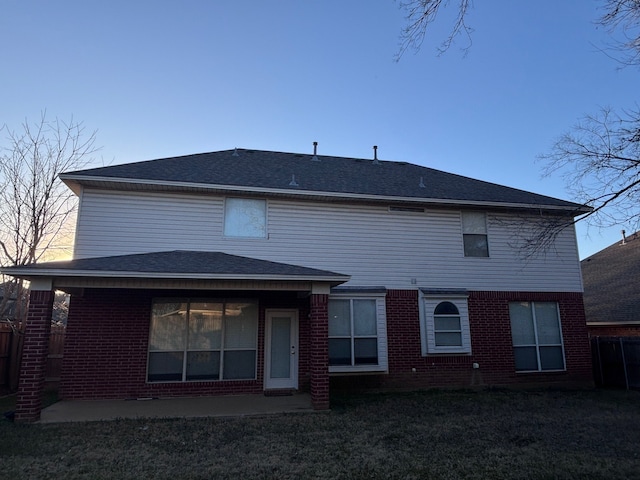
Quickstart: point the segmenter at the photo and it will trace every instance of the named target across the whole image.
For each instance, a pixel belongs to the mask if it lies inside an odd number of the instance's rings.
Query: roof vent
[[[313,158],[312,156],[312,161],[318,161],[319,163],[320,159],[317,156],[317,150],[318,142],[316,141],[313,142],[314,149]]]
[[[622,239],[623,237],[621,245],[625,245],[627,243],[626,232],[624,229],[622,231],[621,229]]]
[[[373,163],[377,165],[378,164],[380,163],[377,157],[377,151],[378,147],[379,146],[375,145],[373,147],[374,152],[374,156]]]
[[[291,179],[290,183],[289,181],[289,186],[296,187],[300,186],[299,185],[296,180],[295,178],[295,174],[292,174]]]
[[[233,152],[232,156],[236,157],[240,156],[239,155],[237,148],[238,147],[234,148],[234,152]]]
[[[426,188],[426,186],[424,182],[424,178],[422,177],[420,177],[420,181],[419,186],[421,188]]]

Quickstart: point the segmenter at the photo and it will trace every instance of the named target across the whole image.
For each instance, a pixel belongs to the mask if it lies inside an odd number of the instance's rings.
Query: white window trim
[[[376,300],[377,328],[378,365],[356,365],[352,366],[348,365],[329,366],[329,373],[335,374],[380,372],[381,373],[388,373],[388,350],[386,320],[386,292],[382,293],[353,293],[346,292],[342,293],[333,293],[329,295],[329,300],[336,299],[372,299]]]
[[[422,356],[445,354],[462,354],[467,355],[472,353],[468,308],[468,294],[456,294],[422,293],[419,307],[421,320],[420,324]],[[439,347],[435,345],[435,333],[434,310],[438,304],[447,301],[453,303],[458,309],[460,315],[460,319],[462,338],[462,346],[447,346]]]

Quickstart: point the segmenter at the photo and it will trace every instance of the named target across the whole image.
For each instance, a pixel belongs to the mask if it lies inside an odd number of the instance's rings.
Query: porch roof
[[[1,269],[2,273],[33,281],[40,279],[136,279],[159,280],[204,280],[227,281],[269,281],[320,282],[334,286],[347,282],[351,276],[329,271],[229,254],[221,252],[193,251],[176,250],[172,251],[89,258],[39,263],[22,266],[5,267]]]

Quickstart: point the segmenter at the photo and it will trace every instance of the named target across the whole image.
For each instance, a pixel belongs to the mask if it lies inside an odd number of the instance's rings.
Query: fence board
[[[596,385],[605,387],[630,388],[640,388],[640,338],[636,337],[593,337],[591,342],[594,370],[594,377]]]

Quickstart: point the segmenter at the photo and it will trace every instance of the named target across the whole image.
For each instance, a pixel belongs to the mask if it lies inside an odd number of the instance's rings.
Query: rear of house
[[[310,391],[316,409],[328,408],[330,389],[409,389],[452,386],[591,383],[591,361],[584,314],[581,275],[574,229],[563,228],[545,255],[526,256],[521,248],[543,221],[551,224],[586,211],[580,205],[406,163],[249,150],[231,150],[67,173],[61,177],[80,198],[74,259],[5,270],[32,281],[31,322],[37,332],[45,334],[50,292],[57,288],[71,293],[60,396],[64,398],[126,398]],[[36,409],[24,394],[23,418],[37,416]]]

